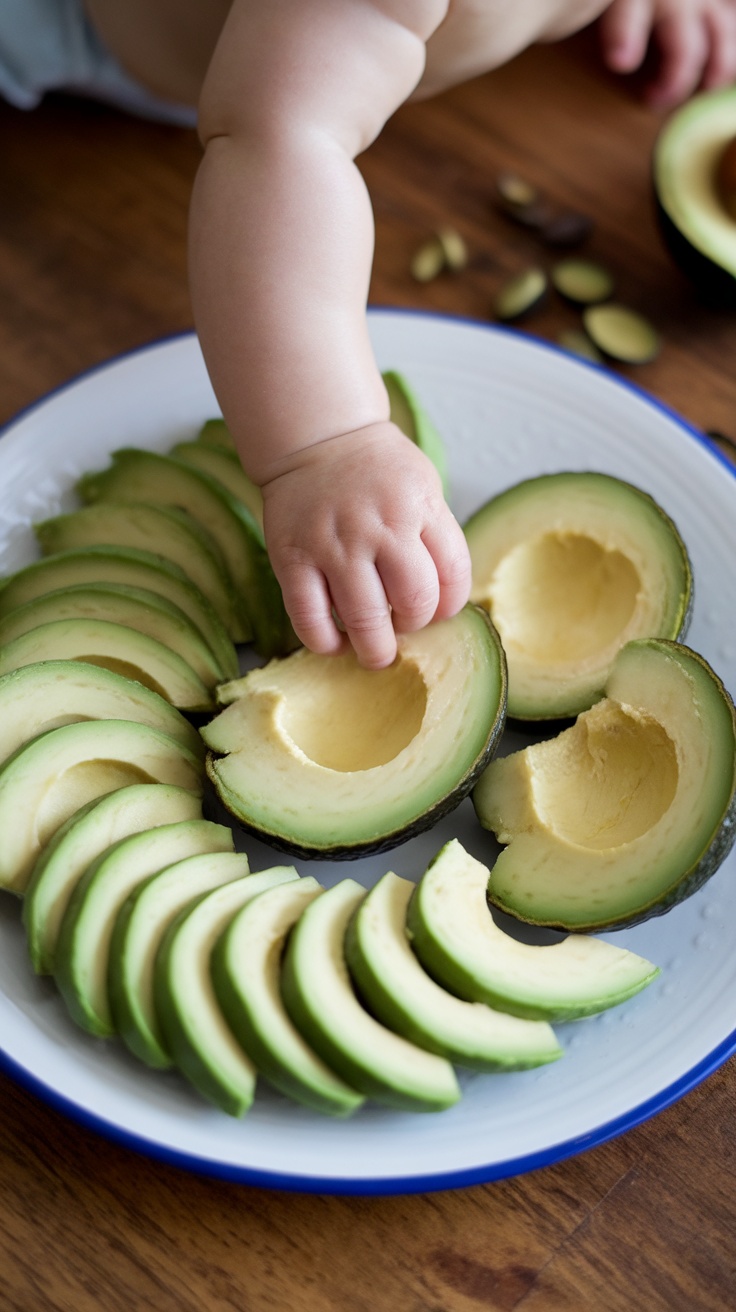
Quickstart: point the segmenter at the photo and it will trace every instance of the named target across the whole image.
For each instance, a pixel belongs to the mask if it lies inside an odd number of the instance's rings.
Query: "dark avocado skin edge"
[[[664,243],[674,263],[696,288],[700,299],[707,307],[718,309],[736,309],[736,278],[713,258],[692,244],[674,223],[659,199],[654,179],[654,206],[656,220]]]

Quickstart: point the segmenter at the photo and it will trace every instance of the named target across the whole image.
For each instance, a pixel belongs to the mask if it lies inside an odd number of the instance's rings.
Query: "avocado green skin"
[[[441,479],[444,495],[448,499],[450,489],[446,451],[441,436],[426,412],[413,389],[401,373],[389,369],[381,375],[387,388],[391,405],[391,418],[430,460],[435,467]],[[393,402],[394,394],[402,401],[410,415],[412,431],[408,431],[400,421],[401,416],[395,409]]]
[[[696,288],[702,300],[713,308],[736,309],[736,278],[716,260],[697,247],[683,234],[670,217],[657,195],[655,177],[654,188],[654,204],[656,221],[664,243],[674,263]]]
[[[115,1028],[128,1049],[143,1063],[154,1069],[170,1069],[173,1065],[172,1059],[157,1036],[153,1041],[144,1042],[132,1011],[127,992],[123,987],[118,970],[111,970],[108,975],[108,989],[112,1014],[114,1018]],[[133,914],[138,889],[128,898],[118,913],[113,930],[110,947],[110,957],[120,959],[129,923]]]
[[[267,843],[276,850],[305,860],[322,859],[341,861],[389,851],[430,828],[458,807],[469,793],[497,750],[505,726],[508,685],[505,655],[497,632],[487,612],[481,607],[473,607],[484,624],[498,659],[500,682],[500,694],[497,712],[480,752],[455,786],[427,810],[388,833],[383,833],[374,840],[343,844],[305,845],[249,823],[239,810],[239,799],[223,787],[215,772],[216,753],[207,752],[206,769],[213,792],[221,805],[243,831]]]

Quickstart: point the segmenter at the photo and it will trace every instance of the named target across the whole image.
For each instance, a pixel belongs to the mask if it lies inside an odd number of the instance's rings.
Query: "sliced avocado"
[[[112,621],[80,618],[51,621],[36,627],[8,642],[0,650],[0,676],[27,665],[48,661],[68,660],[101,666],[125,678],[138,682],[181,710],[206,711],[212,708],[212,692],[184,659],[159,641],[126,626]]]
[[[212,956],[212,977],[218,1000],[234,1034],[259,1071],[277,1090],[316,1110],[339,1116],[351,1115],[365,1099],[341,1080],[314,1052],[292,1022],[284,1006],[280,990],[281,962],[286,938],[305,909],[322,891],[317,881],[307,876],[296,883],[278,886],[260,894],[239,911],[216,944]]]
[[[686,632],[692,605],[692,576],[687,551],[674,523],[652,497],[627,482],[602,473],[579,472],[547,475],[520,482],[483,505],[464,526],[472,563],[472,599],[489,610],[503,643],[509,670],[508,714],[522,720],[537,720],[572,717],[599,698],[617,651],[628,641],[640,637],[679,638]]]
[[[141,549],[163,557],[179,566],[211,603],[232,636],[233,632],[235,599],[224,561],[215,542],[199,523],[177,507],[131,501],[116,503],[107,500],[102,504],[92,505],[34,524],[34,533],[45,556],[59,552],[103,545]]]
[[[211,689],[224,678],[219,664],[200,632],[179,607],[153,591],[114,583],[91,583],[71,586],[47,593],[19,607],[0,620],[0,646],[10,643],[32,629],[51,622],[70,619],[85,619],[111,621],[153,638],[180,656],[194,671],[207,688]]]
[[[670,115],[660,132],[654,147],[652,166],[653,184],[661,233],[674,261],[705,297],[729,307],[736,305],[736,223],[719,193],[718,178],[720,160],[736,133],[736,87],[732,85],[695,95]]]
[[[336,656],[319,656],[304,649],[221,687],[217,698],[229,706],[200,731],[209,749],[207,770],[224,805],[244,827],[289,852],[307,856],[324,855],[339,859],[388,848],[429,827],[460,803],[494,752],[504,723],[505,667],[502,648],[485,611],[469,606],[454,618],[399,637],[399,655],[391,667],[377,671],[363,670],[352,652]]]
[[[76,486],[84,501],[92,503],[123,500],[145,502],[182,509],[189,513],[216,540],[226,563],[236,593],[235,641],[243,641],[252,630],[254,644],[260,655],[267,657],[288,649],[294,640],[283,646],[291,632],[280,591],[267,556],[262,530],[252,513],[221,484],[202,471],[172,457],[136,448],[125,448],[113,453],[111,466],[102,472],[86,474]],[[238,628],[241,612],[244,616],[244,627]]]
[[[166,932],[157,955],[154,970],[154,999],[165,1045],[178,1069],[203,1096],[229,1114],[238,1117],[248,1110],[254,1095],[256,1075],[255,1067],[235,1038],[223,1015],[215,994],[210,973],[210,960],[213,947],[231,919],[247,901],[274,885],[299,878],[293,867],[278,867],[248,875],[246,859],[234,853],[230,861],[244,863],[243,877],[213,890],[177,916]]]
[[[554,739],[535,744],[492,765],[476,786],[474,801],[479,820],[507,846],[495,863],[489,885],[490,900],[520,919],[570,930],[622,927],[662,913],[697,890],[721,865],[736,838],[736,713],[730,697],[704,659],[684,646],[660,640],[642,640],[628,644],[617,656],[606,686],[604,699],[579,717],[575,725]]]
[[[135,784],[115,790],[82,806],[54,833],[34,864],[26,887],[22,913],[32,965],[38,974],[53,973],[55,951],[63,915],[72,892],[86,870],[102,852],[128,835],[172,823],[201,819],[201,798],[195,793],[174,785],[158,784]]]
[[[235,450],[200,440],[178,443],[172,448],[170,453],[173,457],[202,471],[214,479],[245,505],[261,526],[263,522],[263,501],[260,489],[246,474]]]
[[[73,722],[94,719],[130,719],[157,728],[179,741],[201,759],[204,755],[204,743],[196,730],[169,702],[141,684],[102,667],[75,660],[44,660],[37,663],[21,666],[0,677],[0,764],[25,743],[43,732]]]
[[[445,988],[468,1001],[482,1002],[516,1016],[549,1021],[565,1021],[598,1013],[624,1001],[640,991],[660,973],[657,967],[642,957],[597,938],[573,935],[553,944],[533,945],[515,940],[495,923],[486,901],[489,870],[465,851],[456,839],[442,848],[419,882],[409,904],[407,922],[413,948],[427,971]]]
[[[542,1021],[528,1020],[493,1010],[483,1003],[464,1001],[447,992],[428,975],[411,949],[406,927],[407,909],[416,885],[389,872],[378,881],[358,908],[349,924],[345,942],[346,963],[360,995],[379,1021],[412,1042],[457,1064],[483,1070],[500,1071],[525,1069],[555,1061],[563,1052],[550,1026]]]
[[[234,440],[224,420],[219,416],[206,421],[197,434],[196,440],[205,444],[224,448],[236,455],[236,450]]]
[[[92,862],[73,889],[62,919],[54,959],[54,978],[71,1017],[83,1028],[101,1038],[115,1033],[108,994],[107,979],[111,939],[116,916],[129,894],[146,879],[184,858],[211,852],[233,852],[233,841],[230,829],[200,818],[158,826],[123,838],[104,851]]]
[[[161,1069],[172,1066],[156,1012],[153,979],[155,958],[166,930],[178,915],[206,893],[247,873],[247,862],[241,855],[235,863],[231,861],[229,852],[215,852],[185,858],[165,868],[136,887],[118,911],[110,942],[107,985],[111,1010],[115,1028],[131,1052],[147,1065]]]
[[[449,481],[446,452],[442,438],[420,402],[415,392],[402,373],[394,371],[385,371],[382,376],[389,398],[391,420],[423,451],[432,462],[440,475],[445,495],[449,496]]]
[[[282,996],[291,1020],[322,1059],[354,1089],[386,1105],[402,1110],[435,1111],[447,1109],[460,1099],[460,1091],[453,1068],[445,1059],[418,1047],[381,1025],[357,1000],[345,962],[344,941],[348,923],[365,896],[365,889],[353,879],[345,879],[313,901],[303,912],[289,938],[283,963]]]
[[[114,583],[136,588],[144,588],[160,595],[184,612],[208,644],[225,679],[237,676],[239,670],[237,653],[222,621],[210,602],[177,564],[151,552],[138,549],[101,544],[59,553],[34,562],[0,583],[0,619],[48,592],[89,583]]]
[[[13,754],[0,768],[0,833],[4,834],[0,852],[0,887],[22,895],[39,854],[55,832],[74,812],[95,798],[134,783],[170,783],[202,795],[202,765],[196,756],[168,735],[146,725],[124,720],[96,720],[69,724],[40,735]]]

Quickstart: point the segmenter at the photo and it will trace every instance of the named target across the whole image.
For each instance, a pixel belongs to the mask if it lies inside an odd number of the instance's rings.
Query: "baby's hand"
[[[387,422],[321,442],[292,456],[286,469],[264,486],[264,526],[268,550],[295,632],[307,647],[318,653],[336,653],[350,641],[362,666],[379,669],[391,663],[396,653],[396,633],[419,630],[432,620],[454,615],[467,602],[470,586],[470,562],[464,535],[445,502],[439,475],[427,457],[392,424]],[[345,631],[334,622],[333,609]]]
[[[600,19],[600,33],[604,59],[607,65],[616,72],[629,73],[639,69],[643,62],[651,40],[656,48],[658,59],[657,69],[644,94],[651,105],[664,108],[680,103],[699,88],[709,89],[728,84],[736,78],[736,0],[614,0]]]

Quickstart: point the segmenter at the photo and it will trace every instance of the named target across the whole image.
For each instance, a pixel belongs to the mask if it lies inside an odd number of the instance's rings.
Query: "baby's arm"
[[[679,103],[700,87],[707,89],[729,84],[736,78],[736,0],[614,0],[599,21],[604,58],[613,71],[628,73],[641,67],[651,39],[656,47],[659,62],[655,73],[647,88],[647,100],[663,108]]]
[[[206,149],[193,192],[191,219],[191,285],[197,327],[215,390],[247,471],[263,487],[266,542],[296,633],[316,652],[338,651],[345,641],[331,614],[333,605],[362,663],[380,668],[396,655],[395,631],[410,630],[457,611],[468,598],[470,569],[464,537],[444,501],[439,478],[427,458],[389,422],[388,399],[370,346],[365,311],[373,248],[371,203],[353,159],[368,146],[422,76],[426,39],[445,14],[445,0],[235,0],[207,75],[200,106],[200,132]]]

